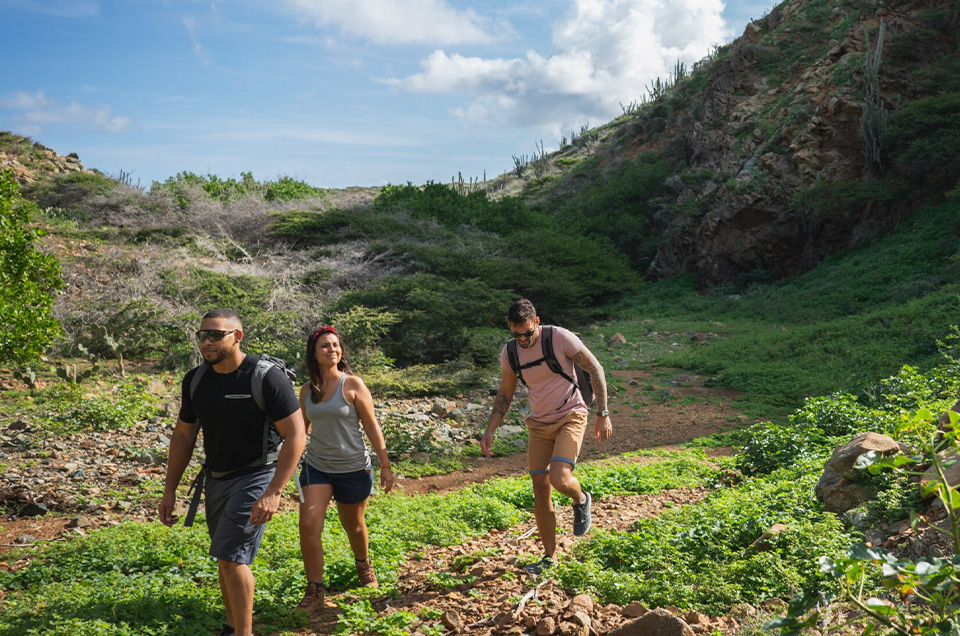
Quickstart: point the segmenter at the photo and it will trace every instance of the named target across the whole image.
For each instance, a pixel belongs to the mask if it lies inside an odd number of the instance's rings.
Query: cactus
[[[875,51],[870,50],[869,34],[865,34],[865,45],[867,50],[864,57],[864,98],[862,106],[860,137],[868,167],[873,174],[879,176],[884,171],[884,140],[888,118],[888,114],[880,93],[879,73],[885,34],[885,23],[881,20],[878,32]]]

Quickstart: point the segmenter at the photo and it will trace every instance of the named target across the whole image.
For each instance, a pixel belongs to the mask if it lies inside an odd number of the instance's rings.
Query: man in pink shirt
[[[530,300],[522,299],[513,303],[508,311],[508,325],[517,343],[517,357],[530,402],[530,414],[526,421],[529,435],[528,450],[528,466],[533,486],[535,519],[544,550],[544,557],[538,562],[528,565],[526,569],[536,574],[553,565],[553,557],[556,547],[556,518],[551,496],[552,487],[568,497],[574,502],[574,535],[584,535],[591,526],[591,498],[572,474],[587,425],[589,410],[577,386],[569,380],[576,377],[574,363],[589,373],[596,400],[595,438],[602,443],[612,434],[612,426],[607,408],[607,392],[604,371],[595,357],[575,334],[561,327],[551,326],[554,355],[568,377],[553,372],[546,363],[542,336],[544,328]],[[481,445],[482,452],[491,456],[494,432],[509,409],[520,377],[510,366],[507,346],[500,352],[501,382]]]

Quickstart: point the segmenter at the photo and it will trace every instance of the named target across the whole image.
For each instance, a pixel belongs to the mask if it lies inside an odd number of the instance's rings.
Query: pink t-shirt
[[[541,364],[521,370],[526,383],[531,409],[530,418],[543,423],[554,423],[574,411],[588,411],[587,406],[572,383],[562,376],[551,371],[545,361]],[[582,341],[572,332],[561,327],[553,326],[553,342],[554,354],[564,370],[569,376],[575,378],[574,364],[571,358],[579,352],[583,345]],[[517,346],[518,358],[521,366],[544,357],[542,346],[542,331],[540,336],[530,349]],[[500,353],[501,370],[505,374],[513,374],[508,358],[506,345]]]

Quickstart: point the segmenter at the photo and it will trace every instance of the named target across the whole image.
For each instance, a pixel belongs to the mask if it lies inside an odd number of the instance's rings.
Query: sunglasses
[[[201,329],[195,332],[198,343],[208,339],[212,342],[218,342],[223,340],[228,335],[237,331],[239,329],[229,330]]]
[[[520,338],[529,338],[534,335],[536,331],[536,327],[533,328],[523,333],[519,333],[511,331],[511,335],[515,338],[519,339]]]

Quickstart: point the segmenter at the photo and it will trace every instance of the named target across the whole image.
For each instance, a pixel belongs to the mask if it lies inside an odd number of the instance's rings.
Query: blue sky
[[[765,15],[775,4],[770,0],[543,0],[527,3],[463,0],[0,0],[4,36],[0,41],[0,59],[6,60],[0,91],[0,129],[23,134],[63,154],[77,152],[85,165],[115,176],[124,171],[145,186],[185,170],[231,178],[249,170],[261,181],[289,175],[323,187],[435,181],[448,182],[455,176],[492,178],[512,168],[512,155],[532,155],[541,139],[548,150],[585,124],[596,126],[620,115],[622,106],[638,100],[655,77],[666,79],[679,59],[689,67],[716,46],[740,36],[749,21]]]

